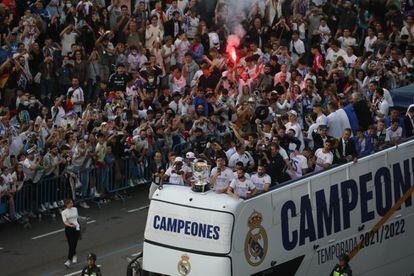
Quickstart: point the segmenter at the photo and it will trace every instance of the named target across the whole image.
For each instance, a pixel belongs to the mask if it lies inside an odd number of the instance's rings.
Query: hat
[[[318,126],[320,127],[318,128],[323,129],[328,129],[328,126],[323,124],[322,124]]]
[[[89,253],[87,257],[88,260],[91,259],[95,261],[96,261],[97,258],[96,254],[92,253]]]
[[[105,122],[103,122],[102,121],[101,126],[107,125],[109,123]]]
[[[296,118],[298,116],[297,112],[295,110],[291,110],[287,113],[289,113],[295,116]]]
[[[174,161],[175,162],[183,162],[183,158],[181,157],[176,157]]]
[[[76,112],[72,111],[68,112],[65,116],[66,117],[72,116],[76,116],[77,115]]]
[[[339,255],[338,258],[339,261],[349,262],[349,257],[348,255],[344,253],[344,254]]]
[[[187,152],[186,154],[186,158],[189,159],[195,159],[195,154],[192,152]]]
[[[278,94],[276,90],[272,90],[271,93],[272,94]]]

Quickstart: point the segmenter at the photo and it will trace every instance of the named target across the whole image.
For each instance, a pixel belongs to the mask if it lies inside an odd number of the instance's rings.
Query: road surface
[[[149,201],[147,197],[147,188],[140,187],[129,193],[125,201],[112,201],[99,207],[92,204],[90,209],[78,208],[80,215],[89,217],[86,233],[78,244],[77,252],[79,264],[72,266],[69,270],[63,266],[67,255],[67,245],[63,229],[63,223],[58,213],[55,221],[49,216],[42,218],[42,222],[32,219],[32,229],[25,229],[20,225],[0,225],[0,259],[1,275],[40,275],[44,276],[61,275],[71,276],[80,275],[80,271],[86,263],[86,258],[89,252],[97,253],[98,258],[97,262],[101,267],[103,275],[126,275],[126,270],[128,259],[141,250]]]

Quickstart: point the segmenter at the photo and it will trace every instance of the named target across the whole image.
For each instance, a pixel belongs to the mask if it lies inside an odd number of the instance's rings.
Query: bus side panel
[[[414,240],[411,234],[414,230],[414,209],[412,196],[372,237],[365,236],[372,228],[391,208],[414,183],[414,142],[412,141],[396,148],[390,149],[352,163],[298,181],[241,203],[237,214],[232,253],[235,275],[251,275],[282,264],[294,263],[296,267],[289,268],[294,275],[328,275],[337,262],[337,255],[351,252],[363,239],[366,243],[363,248],[350,262],[355,273],[364,275],[376,271],[377,275],[386,275],[376,268],[384,263],[384,273],[395,265],[408,263],[400,260],[414,254]],[[405,273],[412,271],[411,265],[394,270]],[[252,235],[260,246],[246,242]],[[290,261],[301,256],[305,256],[300,263]],[[254,258],[255,248],[259,248],[261,253]],[[248,223],[252,217],[260,218]],[[265,234],[267,239],[262,238]]]

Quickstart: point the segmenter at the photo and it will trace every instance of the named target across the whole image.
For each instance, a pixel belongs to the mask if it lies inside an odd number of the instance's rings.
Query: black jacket
[[[410,137],[414,135],[414,131],[413,124],[410,117],[407,114],[404,118],[404,122],[406,133],[406,137]]]
[[[345,145],[345,151],[344,153],[343,146],[343,138],[340,138],[338,144],[338,146],[335,151],[334,158],[336,159],[337,163],[346,163],[348,159],[344,158],[348,156],[357,157],[358,155],[356,149],[354,140],[349,138]]]
[[[323,140],[321,135],[320,134],[316,132],[312,132],[312,136],[314,143],[313,152],[320,148],[323,148],[324,144],[324,140]],[[326,135],[327,140],[333,139],[332,138],[332,136]]]
[[[175,38],[174,31],[174,23],[173,19],[170,20],[165,23],[164,31],[165,29],[165,36],[170,36],[174,38]],[[182,28],[182,24],[179,22],[177,22],[179,27],[178,28],[178,33],[179,33],[183,30]]]

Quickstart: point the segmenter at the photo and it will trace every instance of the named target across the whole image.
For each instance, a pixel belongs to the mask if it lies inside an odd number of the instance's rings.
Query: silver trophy
[[[192,189],[196,192],[205,192],[209,190],[209,186],[208,186],[210,170],[211,166],[204,162],[196,162],[191,164],[191,167],[193,176],[194,184]]]

